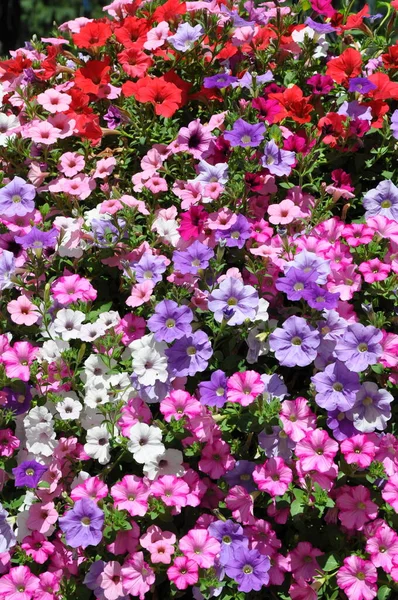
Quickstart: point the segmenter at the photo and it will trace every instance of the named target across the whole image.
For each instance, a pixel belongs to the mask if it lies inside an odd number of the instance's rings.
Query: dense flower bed
[[[395,436],[393,390],[398,378],[397,292],[398,252],[398,190],[393,180],[397,173],[398,89],[397,0],[385,6],[385,15],[370,15],[368,7],[353,15],[349,5],[336,11],[329,0],[283,3],[114,0],[99,21],[80,18],[62,25],[51,37],[32,41],[0,63],[0,332],[1,471],[0,600],[108,600],[184,598],[330,600],[393,600],[398,595],[398,441]]]

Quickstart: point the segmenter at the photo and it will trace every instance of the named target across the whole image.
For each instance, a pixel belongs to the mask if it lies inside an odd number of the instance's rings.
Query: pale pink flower
[[[265,385],[261,379],[260,375],[255,371],[246,371],[242,372],[238,372],[228,378],[227,385],[227,401],[234,403],[237,403],[244,407],[254,402],[257,397],[262,394],[265,388]]]
[[[49,502],[45,504],[38,503],[32,504],[29,508],[29,514],[27,522],[27,527],[33,531],[37,531],[43,534],[47,534],[58,519],[58,513],[53,502]]]
[[[377,588],[376,584],[378,577],[376,568],[371,562],[354,555],[344,558],[344,563],[337,573],[337,583],[340,589],[342,589],[348,597],[349,600],[373,600],[377,594]]]
[[[339,447],[336,441],[331,439],[326,431],[319,429],[307,431],[305,437],[298,442],[295,449],[295,453],[299,458],[302,469],[307,472],[314,470],[323,473],[327,472],[333,465],[333,460],[338,451]]]
[[[59,181],[59,185],[62,191],[67,194],[78,197],[80,200],[84,200],[88,198],[96,186],[94,179],[81,173],[70,179],[62,178]]]
[[[220,542],[211,536],[206,529],[192,529],[184,536],[179,540],[179,548],[187,558],[192,560],[198,564],[202,568],[209,568],[213,566],[215,561],[215,558],[220,551]]]
[[[148,505],[149,489],[142,479],[134,475],[125,475],[122,480],[111,488],[111,494],[114,500],[115,506],[120,510],[125,510],[132,516],[144,516],[148,509]]]
[[[162,166],[163,162],[162,158],[159,152],[154,148],[150,149],[146,154],[141,160],[140,165],[143,171],[149,175],[149,176],[157,173]]]
[[[121,202],[117,199],[110,199],[101,203],[100,208],[99,210],[101,214],[110,214],[112,215],[117,213],[117,212],[123,208],[123,206]]]
[[[389,368],[393,368],[398,366],[398,335],[393,333],[382,330],[383,336],[381,343],[383,349],[383,353],[380,359],[380,361],[385,367]]]
[[[57,114],[49,116],[48,121],[52,126],[56,128],[58,137],[60,139],[65,139],[73,135],[74,129],[76,124],[75,120],[70,118],[70,116],[63,113],[57,113]]]
[[[138,543],[140,532],[138,525],[134,521],[130,520],[130,524],[133,528],[129,530],[120,530],[117,532],[115,540],[110,544],[107,545],[107,549],[111,554],[117,555],[129,553],[130,554],[136,552],[138,547]]]
[[[284,200],[278,204],[273,204],[268,207],[267,211],[269,215],[269,222],[275,225],[283,225],[291,223],[292,221],[300,215],[300,208],[294,204],[291,200]]]
[[[376,215],[378,216],[368,218],[366,222],[369,227],[373,228],[380,237],[385,238],[394,242],[398,244],[398,223],[382,215]]]
[[[235,223],[237,219],[237,215],[231,211],[228,207],[222,207],[216,212],[210,213],[204,225],[209,229],[214,230],[227,230]]]
[[[1,359],[5,367],[7,377],[12,378],[19,379],[23,381],[28,381],[30,376],[30,366],[36,357],[39,349],[37,347],[33,347],[29,342],[24,341],[20,341],[15,343],[13,347],[8,349],[2,354]]]
[[[176,539],[175,534],[169,531],[162,530],[161,528],[156,525],[151,525],[146,529],[146,533],[140,537],[140,542],[141,546],[151,552],[157,542],[163,541],[171,546],[175,545]]]
[[[122,582],[122,587],[124,594],[130,594],[135,597],[138,596],[141,600],[145,600],[145,595],[155,581],[155,574],[149,565],[144,560],[143,552],[137,552],[128,559],[123,565],[121,570]]]
[[[47,121],[41,121],[34,125],[29,128],[29,136],[35,143],[45,145],[51,145],[55,143],[58,139],[60,137],[58,129],[52,125]]]
[[[38,95],[37,98],[38,103],[46,110],[51,113],[65,112],[69,109],[72,99],[70,95],[60,92],[54,89],[47,89],[46,91]]]
[[[137,307],[149,301],[153,291],[154,285],[152,281],[148,280],[141,283],[136,284],[132,287],[131,294],[126,301],[126,305],[132,307]]]
[[[84,169],[85,165],[85,160],[83,156],[75,152],[65,152],[61,157],[59,163],[59,170],[67,177],[72,177],[76,175]]]
[[[101,589],[106,600],[117,600],[124,595],[121,574],[121,565],[116,561],[110,561],[105,565],[103,570],[98,579],[98,584]]]
[[[324,555],[320,550],[314,547],[308,542],[300,542],[289,554],[291,569],[293,576],[297,579],[302,579],[306,581],[311,580],[317,573],[317,571],[321,571],[320,567],[317,561],[317,557]]]
[[[113,157],[107,157],[109,158],[100,159],[97,163],[95,172],[93,176],[95,178],[99,178],[103,179],[111,175],[116,165],[116,159]]]
[[[281,411],[279,416],[282,422],[284,431],[293,441],[297,442],[304,438],[308,430],[316,428],[316,417],[309,407],[306,399],[302,397],[298,397],[296,400],[292,401],[287,400],[283,401]]]
[[[119,202],[132,208],[136,208],[138,212],[144,215],[148,215],[150,214],[143,201],[139,200],[134,197],[130,195],[125,194],[118,198]]]
[[[344,486],[341,493],[337,496],[336,505],[340,512],[338,516],[342,523],[347,529],[360,531],[368,521],[376,518],[378,513],[378,506],[370,500],[370,492],[364,485],[354,486],[355,487]]]
[[[153,194],[157,194],[163,191],[167,191],[168,189],[167,181],[163,178],[157,175],[153,175],[145,182],[144,187],[145,187],[150,190]]]
[[[155,50],[163,45],[168,36],[169,32],[169,25],[166,21],[161,21],[158,25],[150,30],[147,34],[147,41],[143,45],[144,49],[152,51]]]
[[[175,560],[172,566],[168,568],[167,575],[170,581],[180,590],[185,590],[189,586],[193,585],[199,580],[198,566],[197,562],[187,558],[186,556],[175,557]]]
[[[11,301],[7,304],[7,310],[11,316],[11,320],[19,325],[24,325],[28,326],[32,325],[38,321],[40,317],[40,313],[39,313],[37,308],[25,295],[21,295],[18,299]]]
[[[286,464],[282,457],[269,458],[263,465],[257,465],[254,470],[253,474],[253,478],[259,489],[266,492],[272,496],[281,496],[286,492],[293,479],[293,475],[291,469]]]
[[[361,287],[361,275],[356,272],[356,265],[349,264],[343,269],[332,269],[330,275],[328,275],[327,289],[331,292],[340,294],[340,299],[345,302],[352,299],[354,292],[359,291]]]

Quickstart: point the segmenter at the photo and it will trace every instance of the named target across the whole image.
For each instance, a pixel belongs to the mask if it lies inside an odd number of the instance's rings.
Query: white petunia
[[[109,441],[110,435],[105,425],[94,427],[87,431],[86,442],[84,449],[87,455],[96,460],[101,464],[107,464],[110,459],[110,446]]]
[[[28,451],[36,455],[41,454],[48,457],[53,454],[57,444],[56,435],[52,425],[45,423],[40,423],[34,427],[26,429],[26,446]]]
[[[107,389],[101,389],[89,388],[84,398],[84,404],[89,407],[95,409],[97,406],[105,404],[110,401],[110,398],[106,390]]]
[[[61,357],[61,353],[66,350],[70,347],[68,341],[59,340],[51,340],[45,341],[40,349],[37,357],[37,361],[40,362],[45,361],[49,363],[53,363],[54,362]]]
[[[94,323],[90,323],[82,325],[80,331],[80,339],[85,342],[90,342],[94,341],[105,334],[106,329],[103,323],[97,321]]]
[[[59,310],[53,323],[52,328],[63,341],[67,341],[80,338],[80,332],[86,315],[80,311],[75,311],[68,308]]]
[[[78,419],[82,410],[83,406],[78,400],[76,395],[72,392],[68,392],[64,400],[56,404],[56,408],[62,420]]]
[[[165,452],[165,448],[162,442],[162,432],[157,426],[150,426],[144,423],[137,423],[131,428],[129,436],[130,440],[127,446],[129,451],[133,454],[134,458],[138,463],[143,464],[149,461],[153,458],[162,454]]]
[[[143,471],[149,480],[153,480],[160,476],[167,475],[174,475],[180,477],[184,475],[186,471],[183,465],[184,458],[182,452],[176,449],[168,449],[162,454],[152,458],[144,464]]]

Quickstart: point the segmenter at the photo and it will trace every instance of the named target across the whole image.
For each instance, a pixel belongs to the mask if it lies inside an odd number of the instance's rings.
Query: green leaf
[[[292,517],[303,513],[305,508],[304,505],[301,500],[296,500],[298,499],[294,500],[292,504],[291,503],[290,512]]]
[[[340,566],[340,563],[333,553],[327,555],[326,561],[323,567],[324,571],[328,572],[332,571],[336,569]]]
[[[379,600],[385,600],[389,597],[392,590],[392,588],[386,585],[381,586],[378,591],[377,598]]]

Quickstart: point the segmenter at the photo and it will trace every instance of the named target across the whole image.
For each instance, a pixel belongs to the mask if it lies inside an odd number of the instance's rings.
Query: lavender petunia
[[[214,257],[214,251],[208,247],[197,240],[196,239],[187,249],[180,251],[175,251],[173,254],[174,269],[182,274],[189,274],[198,275],[199,270],[207,268],[210,260]]]
[[[193,27],[188,23],[185,22],[179,25],[175,34],[167,38],[168,43],[169,43],[177,50],[184,52],[191,50],[197,40],[202,36],[204,32],[202,26],[199,24]]]
[[[232,147],[258,147],[263,140],[265,132],[265,127],[263,123],[252,124],[247,122],[242,119],[238,119],[233,125],[232,130],[224,132],[224,138],[230,142]]]
[[[293,260],[289,261],[287,264],[288,267],[293,267],[300,269],[306,273],[311,273],[312,271],[316,271],[317,275],[315,282],[319,284],[325,284],[327,280],[327,277],[331,271],[329,264],[330,261],[324,259],[312,252],[305,250],[303,250],[295,256]]]
[[[320,287],[316,284],[312,283],[303,292],[303,298],[308,304],[312,308],[319,310],[323,310],[325,309],[330,310],[336,307],[340,297],[340,293],[332,293],[325,289]]]
[[[233,83],[239,80],[235,77],[231,76],[226,73],[221,73],[216,75],[205,77],[203,82],[204,88],[217,88],[221,89],[227,87]]]
[[[41,464],[34,460],[22,462],[18,467],[11,469],[15,477],[15,487],[23,487],[36,488],[41,479],[43,475],[47,470],[47,466]]]
[[[261,160],[262,164],[272,175],[281,176],[289,175],[296,160],[295,157],[295,153],[287,150],[280,149],[275,142],[272,140],[267,143],[264,149],[264,155]]]
[[[203,381],[199,383],[199,399],[201,404],[207,406],[216,406],[220,408],[226,403],[227,399],[226,392],[227,378],[223,370],[217,370],[213,372],[209,381]]]
[[[33,249],[54,248],[56,244],[59,235],[59,231],[54,228],[47,232],[41,230],[34,226],[28,233],[22,236],[16,236],[15,241],[19,244],[25,249]]]
[[[360,383],[358,374],[351,371],[341,362],[337,361],[329,365],[321,372],[312,377],[311,380],[317,392],[315,400],[320,407],[330,411],[337,409],[341,411],[345,411],[353,407],[356,401],[356,395],[360,388]]]
[[[221,322],[225,319],[228,325],[232,326],[241,324],[247,319],[252,319],[255,317],[259,299],[258,294],[254,287],[249,285],[245,286],[241,280],[229,277],[221,282],[220,286],[211,293],[208,299],[208,309],[214,313],[214,317],[216,321]]]
[[[238,583],[238,590],[242,592],[248,593],[254,590],[259,591],[263,586],[268,584],[269,578],[270,561],[268,557],[261,554],[255,549],[250,550],[241,545],[233,551],[233,560],[225,566],[226,574]]]
[[[257,489],[257,486],[252,478],[252,474],[256,465],[254,462],[246,460],[238,460],[235,464],[234,468],[223,476],[231,488],[237,485],[242,487],[250,493]]]
[[[320,341],[320,337],[319,332],[313,329],[307,324],[306,320],[300,317],[290,316],[284,323],[282,328],[278,328],[270,335],[269,340],[270,347],[280,364],[287,367],[300,366],[307,366],[315,359]]]
[[[23,216],[33,211],[35,207],[34,200],[36,194],[36,190],[34,186],[25,182],[21,177],[15,177],[12,181],[0,189],[0,216],[6,217]]]
[[[219,183],[222,185],[226,184],[228,180],[228,163],[216,163],[214,166],[201,159],[197,167],[199,173],[194,180],[195,182],[210,183]]]
[[[334,353],[338,360],[342,361],[350,371],[359,372],[364,371],[370,365],[376,364],[382,353],[382,347],[379,342],[382,340],[382,332],[373,326],[365,326],[359,323],[353,323],[347,327],[347,329],[343,336],[337,342]]]
[[[8,289],[13,288],[14,284],[11,279],[15,271],[16,267],[14,254],[4,249],[0,255],[0,290]]]
[[[166,265],[163,258],[159,256],[153,256],[150,252],[146,252],[141,258],[133,267],[135,271],[135,276],[138,283],[141,283],[145,281],[151,281],[154,283],[160,282],[162,279],[162,274],[166,269]]]
[[[207,368],[208,362],[213,353],[210,341],[206,333],[200,330],[178,340],[169,348],[164,351],[168,359],[169,370],[172,376],[179,377],[192,376],[199,372],[203,371]]]
[[[398,140],[398,109],[392,113],[390,126],[391,128],[392,136],[396,139]]]
[[[102,536],[102,530],[104,522],[104,515],[103,511],[99,509],[96,503],[92,500],[88,498],[84,498],[76,501],[72,509],[67,512],[63,517],[59,518],[59,524],[62,531],[64,532],[67,545],[73,548],[78,548],[80,547],[84,549],[91,545],[96,546],[101,542]]]
[[[276,280],[275,285],[276,289],[285,293],[290,301],[297,301],[303,298],[304,291],[313,283],[318,279],[318,274],[316,270],[305,271],[291,266],[284,277],[280,277]]]
[[[376,188],[369,191],[363,198],[363,205],[366,210],[365,217],[367,218],[379,215],[384,216],[392,220],[398,221],[398,188],[390,180],[386,180],[378,184]]]
[[[208,528],[209,534],[221,543],[220,553],[220,557],[219,559],[222,566],[226,565],[234,561],[233,550],[240,546],[248,547],[248,538],[244,536],[244,534],[242,526],[230,520],[225,521],[216,521],[210,524]]]
[[[361,433],[354,426],[353,422],[347,417],[346,413],[336,409],[336,410],[328,412],[327,422],[327,426],[331,429],[333,433],[333,437],[338,441],[342,441],[359,433]]]
[[[291,457],[295,446],[295,442],[291,440],[283,430],[278,426],[272,426],[272,433],[268,434],[264,431],[258,434],[258,441],[259,445],[264,451],[267,457],[270,458],[280,457],[288,461]]]
[[[252,229],[250,224],[244,215],[239,214],[236,219],[234,223],[229,229],[225,230],[216,230],[216,241],[218,242],[223,241],[227,247],[234,247],[243,248],[245,244],[246,240],[250,238]]]
[[[349,85],[348,92],[357,92],[363,94],[365,94],[377,88],[377,86],[368,79],[361,77],[357,77],[349,79]]]
[[[166,299],[160,302],[155,309],[155,314],[148,319],[147,324],[150,331],[154,332],[156,341],[164,341],[169,343],[191,333],[192,329],[190,325],[193,319],[193,312],[186,306],[180,306],[174,301]]]

